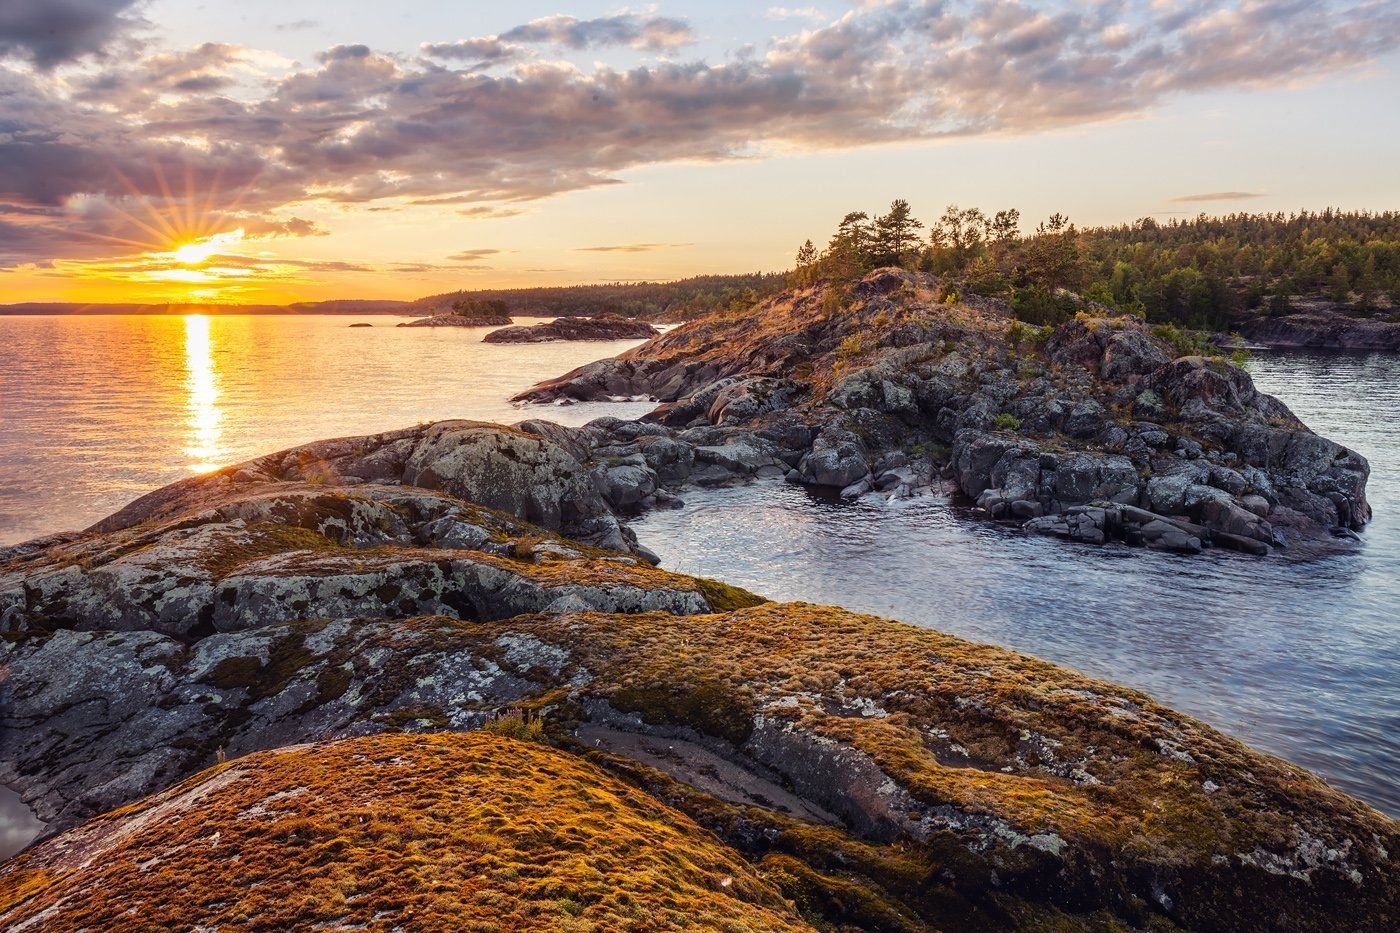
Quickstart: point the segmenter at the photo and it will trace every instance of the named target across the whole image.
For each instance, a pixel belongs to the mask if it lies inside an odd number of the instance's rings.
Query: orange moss
[[[0,915],[0,926],[14,926],[43,914],[43,929],[87,928],[113,931],[208,926],[252,930],[306,929],[318,924],[423,930],[653,930],[695,928],[737,931],[810,929],[746,863],[689,819],[581,759],[535,744],[475,732],[469,735],[381,736],[248,756],[39,846],[0,870],[0,890],[20,892]]]

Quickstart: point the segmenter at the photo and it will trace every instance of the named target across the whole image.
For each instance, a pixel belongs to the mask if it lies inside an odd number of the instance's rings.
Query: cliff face
[[[1363,456],[1310,432],[1281,402],[1256,390],[1247,372],[1224,359],[1202,355],[1177,333],[1155,333],[1133,317],[1081,317],[1049,331],[1014,323],[996,303],[960,301],[932,277],[884,269],[846,290],[823,284],[778,296],[745,315],[717,316],[693,322],[611,360],[590,364],[520,395],[527,402],[648,396],[663,403],[648,419],[670,443],[689,447],[702,466],[738,460],[754,475],[764,468],[779,469],[793,482],[837,488],[852,496],[875,490],[908,496],[943,475],[991,517],[1022,522],[1028,530],[1096,544],[1111,539],[1189,553],[1214,545],[1261,554],[1282,546],[1305,552],[1344,545],[1371,517],[1364,492],[1370,468]],[[668,451],[669,480],[635,430],[594,425],[588,441],[646,461],[652,486],[671,490],[689,481],[683,455]],[[701,483],[723,482],[713,471],[694,470]]]
[[[0,781],[17,789],[58,835],[0,867],[0,926],[37,928],[195,926],[462,928],[476,919],[528,929],[672,929],[691,924],[722,929],[1157,928],[1383,929],[1400,904],[1400,826],[1303,771],[1250,749],[1142,695],[1029,657],[876,618],[808,604],[772,604],[735,588],[651,568],[619,530],[597,478],[623,468],[578,445],[585,434],[450,423],[305,446],[155,492],[84,533],[0,553]],[[574,542],[541,525],[589,534],[612,548]]]

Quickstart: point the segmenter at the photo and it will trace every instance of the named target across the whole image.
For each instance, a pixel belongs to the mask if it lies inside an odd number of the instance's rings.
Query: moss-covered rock
[[[220,766],[50,840],[0,868],[0,927],[56,930],[235,929],[592,930],[667,930],[794,931],[811,929],[755,867],[685,816],[582,759],[539,745],[479,732],[473,735],[385,736],[261,753]]]

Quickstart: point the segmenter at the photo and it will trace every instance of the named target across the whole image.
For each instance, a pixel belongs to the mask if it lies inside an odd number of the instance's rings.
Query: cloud
[[[118,36],[143,22],[129,13],[139,0],[4,0],[0,5],[0,58],[13,54],[29,59],[41,69],[47,69],[102,50]]]
[[[319,21],[310,19],[300,19],[279,23],[274,26],[274,29],[278,31],[300,31],[318,28],[321,24]]]
[[[506,42],[529,44],[553,44],[577,50],[610,46],[621,46],[650,51],[672,49],[694,42],[693,30],[685,22],[670,18],[623,13],[611,16],[587,20],[561,15],[537,19],[502,33],[499,38]]]
[[[468,264],[477,263],[488,257],[500,254],[502,250],[491,248],[481,248],[477,249],[466,250],[447,257],[448,261],[452,262]]]
[[[685,248],[694,245],[689,243],[635,243],[628,244],[597,246],[577,248],[573,251],[582,252],[613,253],[640,253],[670,249]]]
[[[803,19],[821,23],[829,18],[823,11],[814,7],[791,8],[785,7],[769,7],[765,14],[765,18],[771,21],[778,21],[796,19]]]
[[[1400,47],[1400,6],[1367,2],[1304,3],[1299,0],[1242,0],[1206,11],[1199,3],[1159,7],[1115,2],[1035,5],[1017,0],[927,3],[893,0],[856,6],[834,23],[774,39],[764,51],[727,59],[648,62],[624,69],[547,60],[534,46],[672,48],[692,31],[633,13],[586,21],[556,16],[507,30],[489,42],[532,52],[513,56],[501,71],[476,68],[497,46],[445,43],[462,53],[425,59],[386,54],[362,44],[340,45],[275,80],[234,85],[254,53],[217,43],[148,57],[60,80],[50,75],[0,67],[0,205],[0,264],[141,251],[179,227],[208,233],[229,217],[277,222],[314,201],[367,210],[383,203],[452,206],[466,217],[509,217],[526,201],[614,183],[628,170],[661,163],[735,160],[795,149],[832,149],[985,134],[1025,134],[1140,114],[1178,96],[1228,88],[1284,85],[1378,59]]]
[[[1169,199],[1171,203],[1225,201],[1251,199],[1265,197],[1263,193],[1236,191],[1222,191],[1185,195]]]
[[[445,43],[423,43],[421,47],[423,54],[436,58],[452,60],[464,60],[472,62],[478,67],[504,62],[518,57],[521,53],[520,47],[503,42],[497,37],[484,37]]]

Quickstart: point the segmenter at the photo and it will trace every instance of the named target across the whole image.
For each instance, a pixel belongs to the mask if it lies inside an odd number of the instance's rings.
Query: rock
[[[1243,496],[1239,500],[1239,504],[1244,508],[1256,515],[1266,519],[1272,506],[1267,499],[1262,496],[1252,494]]]
[[[856,499],[872,490],[872,485],[868,476],[844,488],[840,492],[841,499]]]
[[[870,471],[864,443],[853,433],[840,429],[829,429],[823,431],[814,442],[811,452],[804,456],[797,469],[806,482],[813,485],[844,488],[868,475]]]
[[[1108,539],[1107,524],[1107,514],[1104,509],[1078,506],[1056,515],[1033,518],[1022,526],[1029,532],[1090,544],[1102,544]]]
[[[512,344],[566,341],[598,341],[640,339],[649,339],[660,335],[660,331],[646,322],[625,318],[604,316],[592,318],[563,317],[550,322],[527,326],[508,327],[488,333],[482,340],[487,343],[500,344]]]
[[[1072,438],[1085,439],[1098,435],[1103,428],[1107,412],[1101,404],[1093,400],[1087,400],[1075,406],[1071,411],[1064,427],[1064,432]]]
[[[1167,551],[1175,553],[1196,554],[1202,551],[1201,539],[1184,531],[1177,524],[1156,518],[1139,527],[1143,544],[1150,549]]]
[[[1100,369],[1101,379],[1132,384],[1146,380],[1161,367],[1170,362],[1170,357],[1160,344],[1141,331],[1133,329],[1117,330],[1106,342]]]

